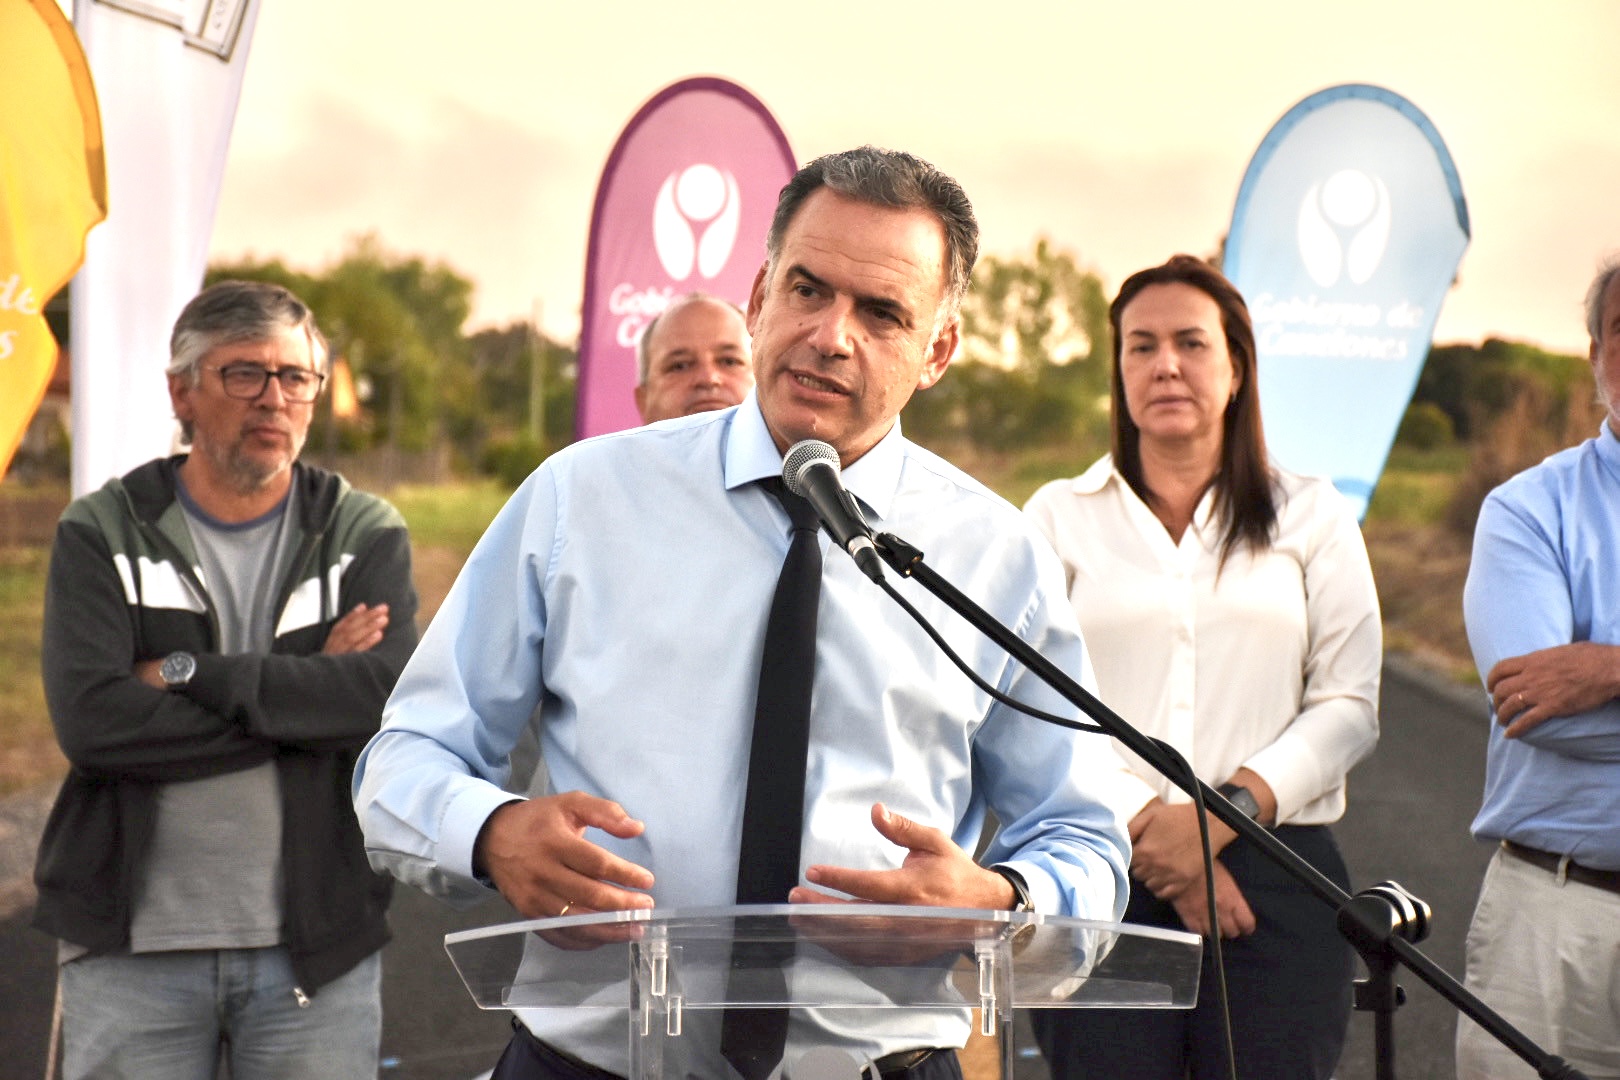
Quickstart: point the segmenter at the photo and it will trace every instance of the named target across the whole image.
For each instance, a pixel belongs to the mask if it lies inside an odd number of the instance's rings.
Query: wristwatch
[[[989,868],[994,872],[1003,877],[1011,886],[1014,892],[1014,900],[1008,910],[1024,913],[1033,912],[1034,910],[1027,884],[1021,874],[1009,867],[997,865]]]
[[[1261,808],[1255,796],[1249,788],[1234,782],[1230,782],[1220,786],[1217,791],[1237,809],[1252,820],[1258,821],[1261,814]]]
[[[175,651],[165,657],[159,668],[159,675],[168,690],[178,690],[186,686],[195,674],[197,663],[195,656],[189,652]]]

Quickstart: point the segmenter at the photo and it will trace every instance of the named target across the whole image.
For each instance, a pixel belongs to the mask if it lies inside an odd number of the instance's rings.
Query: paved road
[[[1392,878],[1425,899],[1434,909],[1434,933],[1421,947],[1440,966],[1460,978],[1464,934],[1488,851],[1470,840],[1466,831],[1481,790],[1484,732],[1478,698],[1397,664],[1386,669],[1382,709],[1383,733],[1378,752],[1351,776],[1350,812],[1338,830],[1357,889]],[[465,1080],[489,1068],[508,1035],[504,1016],[473,1008],[442,951],[442,937],[448,931],[504,921],[511,914],[497,901],[460,914],[401,887],[391,916],[397,938],[385,954],[384,1080]],[[31,829],[37,830],[39,798],[24,797],[0,805],[0,1077],[32,1080],[43,1076],[53,994],[52,942],[26,926],[26,909],[16,911],[15,870],[27,862]],[[1396,1063],[1401,1080],[1450,1080],[1454,1012],[1436,993],[1408,973],[1400,979],[1410,998],[1396,1018]],[[1339,1075],[1344,1080],[1374,1077],[1371,1017],[1357,1015]],[[1017,1080],[1043,1080],[1046,1072],[1037,1059],[1022,1058]]]
[[[1374,755],[1351,773],[1348,813],[1336,830],[1357,891],[1386,880],[1396,881],[1432,906],[1432,934],[1418,948],[1460,982],[1463,974],[1463,942],[1491,847],[1471,840],[1467,830],[1479,803],[1483,782],[1486,734],[1484,690],[1474,692],[1387,666],[1383,684],[1380,745]],[[1456,1014],[1452,1005],[1411,973],[1396,978],[1409,997],[1395,1019],[1395,1062],[1400,1080],[1454,1080],[1453,1042]],[[1376,1075],[1371,1015],[1354,1015],[1349,1040],[1338,1077],[1371,1080]],[[1527,1065],[1524,1078],[1535,1075]]]

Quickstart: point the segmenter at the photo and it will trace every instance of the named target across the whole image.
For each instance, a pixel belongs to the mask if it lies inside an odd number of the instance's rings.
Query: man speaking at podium
[[[873,902],[1042,912],[1114,921],[1125,907],[1128,838],[1102,796],[1117,762],[1106,738],[1048,725],[996,703],[959,672],[926,634],[779,490],[784,451],[805,438],[830,443],[869,524],[914,543],[934,569],[1065,670],[1090,685],[1092,677],[1056,558],[1014,508],[954,467],[902,438],[897,416],[912,394],[941,378],[959,342],[959,309],[977,252],[977,222],[957,182],[910,155],[867,147],[814,160],[783,188],[747,308],[758,385],[739,406],[577,443],[548,459],[516,492],[476,547],[408,666],[356,771],[355,798],[374,866],[440,896],[476,898],[492,885],[528,918],[624,909],[712,908],[739,903]],[[773,1075],[784,1045],[835,1045],[886,1078],[959,1078],[955,1053],[968,1036],[966,1011],[876,1010],[836,1030],[796,1015],[788,1033],[721,1037],[722,1052],[746,1080]],[[495,1077],[602,1077],[627,1073],[626,1018],[579,1010],[527,1010]],[[1034,707],[1068,717],[1074,710],[911,580],[892,577],[982,680]],[[504,792],[513,744],[535,722],[547,779],[527,800]],[[978,865],[970,855],[989,810],[1001,825]]]

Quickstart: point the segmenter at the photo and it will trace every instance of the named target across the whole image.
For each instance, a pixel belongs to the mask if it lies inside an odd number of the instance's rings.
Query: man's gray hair
[[[636,342],[636,386],[645,385],[650,373],[651,360],[650,343],[655,329],[666,314],[676,308],[693,302],[706,301],[725,306],[746,320],[746,313],[734,302],[700,291],[693,291],[676,297],[656,316],[646,324]]]
[[[1586,324],[1591,340],[1595,343],[1602,341],[1604,329],[1602,324],[1604,301],[1611,285],[1620,273],[1620,252],[1607,257],[1601,265],[1587,292],[1585,304]]]
[[[767,239],[767,255],[772,274],[794,215],[813,192],[823,187],[860,202],[899,209],[922,209],[932,212],[942,224],[946,245],[946,277],[943,316],[955,316],[965,295],[978,252],[978,226],[968,198],[958,182],[925,161],[907,153],[867,146],[823,156],[802,167],[781,191]]]
[[[314,369],[326,374],[328,365],[328,346],[308,306],[286,287],[266,282],[225,280],[205,288],[184,307],[174,326],[170,343],[171,359],[165,374],[188,376],[194,385],[201,380],[201,359],[219,345],[243,341],[264,341],[289,330],[303,330],[308,337]]]

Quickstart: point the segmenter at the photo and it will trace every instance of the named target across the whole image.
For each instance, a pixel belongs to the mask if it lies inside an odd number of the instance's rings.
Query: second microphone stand
[[[1190,795],[1336,911],[1339,930],[1363,958],[1370,978],[1357,986],[1356,1008],[1375,1013],[1378,1080],[1394,1080],[1393,1013],[1403,998],[1393,979],[1397,964],[1403,965],[1549,1080],[1585,1080],[1585,1076],[1558,1056],[1546,1053],[1467,990],[1414,946],[1427,933],[1428,907],[1388,881],[1352,897],[1217,792],[1190,775],[1160,743],[1143,735],[924,562],[922,552],[893,533],[879,533],[872,539],[880,555],[896,572],[917,582],[1003,649],[1117,740]]]

